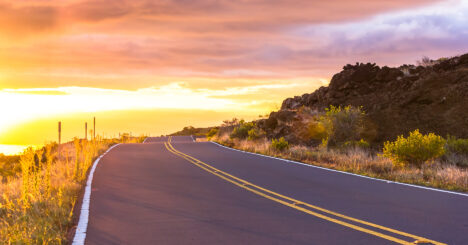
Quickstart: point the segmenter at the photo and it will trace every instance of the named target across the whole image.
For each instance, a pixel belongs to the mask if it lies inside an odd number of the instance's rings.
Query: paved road
[[[102,158],[94,174],[86,244],[315,244],[396,244],[426,239],[435,244],[439,243],[454,244],[468,244],[468,196],[457,195],[379,181],[287,162],[232,150],[209,142],[193,142],[192,137],[166,137],[148,138],[144,144],[126,144],[117,146]]]

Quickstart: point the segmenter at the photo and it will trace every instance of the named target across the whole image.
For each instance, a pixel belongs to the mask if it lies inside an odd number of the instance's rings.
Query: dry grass
[[[339,150],[328,149],[324,147],[308,147],[295,145],[282,152],[276,151],[270,147],[271,142],[264,138],[256,141],[230,139],[226,133],[220,136],[215,136],[212,140],[227,146],[246,151],[289,159],[323,167],[364,175],[377,178],[401,182],[459,191],[468,191],[468,170],[463,168],[437,161],[426,165],[421,169],[414,167],[395,167],[389,159],[359,148],[351,148]]]
[[[101,154],[112,145],[122,140],[106,140],[100,139],[95,141],[79,141],[71,142],[54,149],[52,144],[47,145],[46,160],[42,160],[43,149],[35,150],[31,149],[26,151],[21,157],[20,163],[22,168],[21,174],[15,178],[10,178],[6,181],[0,183],[0,221],[0,244],[67,244],[67,234],[72,225],[73,215],[73,209],[79,194],[86,180],[88,170],[97,156]],[[126,139],[126,142],[141,142],[143,138]],[[39,157],[40,161],[33,159],[36,153]],[[40,167],[36,166],[39,161]]]

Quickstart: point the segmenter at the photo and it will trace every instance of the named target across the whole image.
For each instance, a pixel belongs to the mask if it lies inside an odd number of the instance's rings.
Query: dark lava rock
[[[370,63],[344,66],[342,71],[333,76],[328,87],[322,87],[312,93],[284,100],[280,111],[271,113],[269,117],[264,124],[268,135],[276,137],[285,136],[289,130],[281,122],[293,121],[295,116],[295,110],[304,106],[317,110],[322,110],[330,105],[341,106],[351,105],[356,106],[363,106],[371,123],[376,126],[376,133],[375,142],[381,142],[394,139],[399,135],[406,134],[410,131],[417,129],[424,133],[433,132],[444,137],[448,134],[468,139],[468,54],[460,56],[448,59],[441,59],[433,65],[425,67],[421,66],[405,65],[396,68],[380,67]],[[281,129],[277,129],[278,125],[282,125]]]

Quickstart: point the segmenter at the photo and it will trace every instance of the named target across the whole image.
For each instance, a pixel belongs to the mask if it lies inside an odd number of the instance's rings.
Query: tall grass
[[[20,157],[21,173],[16,177],[0,183],[0,226],[0,244],[67,244],[67,234],[72,226],[74,206],[87,177],[87,173],[95,158],[111,146],[122,141],[122,139],[111,140],[98,138],[92,141],[75,139],[74,141],[59,146],[54,143],[48,144],[41,149],[28,148]],[[135,138],[125,139],[126,142],[141,142],[143,138]]]
[[[436,160],[419,168],[415,166],[409,166],[403,167],[395,166],[390,159],[360,147],[334,148],[328,148],[324,146],[313,147],[309,147],[298,145],[294,145],[283,151],[277,151],[271,147],[271,142],[264,138],[253,141],[238,139],[232,139],[226,134],[213,136],[212,140],[227,146],[246,151],[288,159],[328,168],[384,179],[439,188],[461,191],[468,191],[468,169],[458,167],[453,164],[448,164],[442,160]]]

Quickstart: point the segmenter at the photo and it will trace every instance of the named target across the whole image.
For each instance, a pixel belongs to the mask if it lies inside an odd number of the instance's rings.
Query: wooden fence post
[[[60,146],[61,143],[61,121],[59,121],[58,124],[58,142]]]
[[[95,140],[96,128],[96,117],[94,117],[93,120],[93,140]]]

